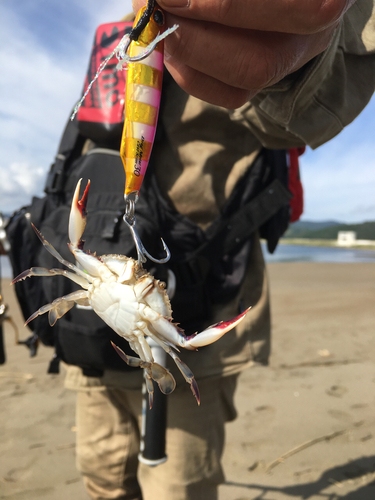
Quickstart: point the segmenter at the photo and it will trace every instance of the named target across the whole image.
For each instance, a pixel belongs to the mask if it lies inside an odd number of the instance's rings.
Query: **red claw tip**
[[[90,185],[90,180],[88,180],[88,182],[81,199],[77,201],[77,207],[80,212],[83,218],[87,216],[86,207],[88,198],[88,194]]]
[[[232,324],[237,322],[241,320],[247,313],[251,308],[251,305],[250,307],[236,317],[228,321],[224,321],[220,322],[215,325],[212,326],[216,328],[222,329],[226,328]]]

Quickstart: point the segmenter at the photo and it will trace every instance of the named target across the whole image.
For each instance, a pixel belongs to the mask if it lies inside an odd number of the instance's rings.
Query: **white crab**
[[[172,322],[172,312],[170,302],[164,284],[146,272],[140,263],[123,255],[105,255],[98,257],[82,250],[83,244],[82,237],[87,220],[86,207],[90,180],[80,201],[79,196],[81,180],[79,180],[73,197],[69,222],[69,248],[77,261],[84,270],[67,261],[46,241],[38,230],[33,226],[38,236],[45,247],[54,257],[72,271],[34,267],[21,273],[12,283],[19,281],[31,276],[48,276],[63,275],[81,286],[83,290],[79,290],[59,298],[39,309],[27,320],[26,324],[42,314],[49,312],[49,322],[51,326],[76,304],[89,306],[120,336],[126,339],[139,358],[126,355],[120,348],[111,343],[123,360],[130,366],[144,368],[147,388],[151,407],[153,396],[153,385],[151,379],[155,380],[163,394],[170,394],[174,389],[176,384],[173,376],[166,368],[155,362],[146,336],[150,337],[172,357],[190,387],[199,404],[199,390],[193,374],[186,364],[176,354],[177,346],[192,350],[213,343],[234,327],[245,317],[246,311],[230,321],[218,323],[197,334],[186,337],[181,329]]]

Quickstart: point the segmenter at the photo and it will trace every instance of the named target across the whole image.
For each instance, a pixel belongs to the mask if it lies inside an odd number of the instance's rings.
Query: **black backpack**
[[[290,216],[289,202],[292,196],[287,188],[289,175],[286,151],[263,149],[245,176],[236,187],[223,209],[220,217],[205,231],[177,212],[164,199],[159,192],[151,161],[136,209],[138,231],[145,246],[152,255],[161,258],[164,254],[160,239],[164,239],[173,254],[167,265],[157,265],[147,261],[146,266],[157,279],[168,280],[168,273],[173,272],[177,285],[175,294],[171,301],[174,318],[188,334],[197,331],[210,317],[212,304],[224,302],[237,291],[244,276],[255,230],[259,230],[261,236],[267,239],[269,251],[273,252],[280,237],[288,227]],[[48,175],[43,198],[33,198],[32,203],[13,214],[7,226],[7,235],[11,245],[10,257],[14,276],[31,267],[63,267],[43,247],[31,227],[31,221],[66,260],[75,261],[68,248],[68,221],[72,196],[79,177],[83,179],[84,186],[89,178],[91,183],[87,209],[88,217],[84,235],[85,249],[99,254],[123,254],[136,258],[137,254],[129,229],[123,221],[124,207],[123,188],[125,180],[119,149],[121,127],[95,115],[95,120],[90,124],[90,109],[104,108],[105,96],[100,101],[100,90],[103,82],[98,79],[97,88],[93,87],[95,99],[85,104],[84,119],[67,123],[55,161]],[[55,347],[54,363],[50,367],[50,371],[57,371],[59,358],[70,364],[81,366],[85,374],[99,376],[106,368],[125,370],[129,368],[112,349],[109,339],[127,351],[127,342],[116,334],[91,310],[75,306],[50,328],[47,315],[39,316],[28,325],[44,344]],[[61,276],[27,279],[16,284],[16,292],[25,320],[41,306],[77,289],[77,285]],[[131,24],[114,23],[98,27],[89,74],[97,67],[98,47],[101,43],[108,50]],[[103,75],[105,83],[109,81],[108,73]],[[109,65],[108,71],[115,71],[113,66]]]

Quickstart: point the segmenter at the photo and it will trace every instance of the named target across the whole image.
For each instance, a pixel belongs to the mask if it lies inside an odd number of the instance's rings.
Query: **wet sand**
[[[358,263],[354,264],[275,263],[268,266],[271,285],[273,320],[273,351],[270,367],[247,369],[241,376],[236,398],[239,415],[237,420],[227,426],[227,442],[224,458],[226,484],[220,487],[218,500],[281,500],[286,499],[373,500],[375,496],[375,363],[375,264]],[[47,375],[46,370],[53,350],[41,347],[36,358],[29,358],[25,347],[14,345],[12,328],[6,323],[4,327],[8,363],[0,366],[0,499],[23,500],[37,500],[88,499],[75,466],[75,394],[63,388],[63,375]],[[30,334],[22,326],[23,322],[12,291],[3,280],[3,295],[23,338]]]

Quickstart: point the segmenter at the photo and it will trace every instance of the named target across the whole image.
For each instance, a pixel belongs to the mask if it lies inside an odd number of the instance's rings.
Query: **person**
[[[289,1],[285,0],[235,0],[231,2],[160,0],[159,5],[166,13],[167,25],[178,24],[180,28],[165,40],[166,66],[171,77],[166,77],[163,91],[164,105],[160,118],[165,138],[154,146],[153,156],[158,186],[169,205],[204,231],[209,228],[246,172],[251,169],[261,148],[317,147],[331,139],[356,117],[369,102],[375,87],[375,39],[372,0]],[[176,389],[168,398],[167,461],[154,469],[138,463],[142,373],[138,371],[124,373],[107,370],[102,377],[85,377],[79,367],[68,366],[65,386],[77,392],[77,462],[90,497],[95,500],[114,499],[213,500],[217,498],[218,486],[224,479],[221,461],[225,439],[225,423],[236,418],[234,395],[239,372],[252,365],[267,365],[269,356],[271,327],[268,282],[258,234],[255,234],[242,259],[244,272],[235,295],[214,305],[210,323],[235,316],[243,305],[253,307],[243,322],[233,331],[214,344],[196,352],[181,352],[181,357],[195,374],[201,392],[201,407],[197,406],[188,387],[172,365],[168,366],[178,382]],[[143,0],[135,0],[133,9],[138,10]]]

